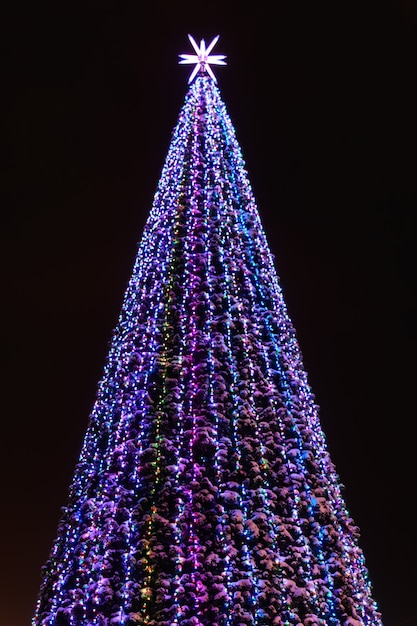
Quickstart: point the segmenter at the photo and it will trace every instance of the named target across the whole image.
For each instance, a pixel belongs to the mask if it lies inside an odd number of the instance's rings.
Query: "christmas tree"
[[[207,47],[190,39],[196,55],[181,55],[183,63],[195,63],[185,100],[174,131],[115,330],[69,493],[49,559],[45,566],[33,626],[104,626],[381,625],[381,618],[374,600],[356,525],[347,511],[339,478],[329,455],[313,393],[308,382],[294,328],[290,320],[237,139],[210,64],[224,64],[224,55],[210,55],[217,38]]]

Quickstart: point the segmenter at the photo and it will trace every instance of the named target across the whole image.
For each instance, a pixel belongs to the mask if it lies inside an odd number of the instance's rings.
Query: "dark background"
[[[416,625],[416,526],[415,522],[416,320],[415,235],[417,199],[416,118],[417,5],[412,2],[253,2],[245,8],[242,3],[128,2],[14,3],[2,19],[4,132],[6,164],[2,171],[1,286],[2,383],[1,588],[0,626],[29,626],[41,580],[41,567],[48,556],[72,475],[139,240],[183,100],[191,67],[177,65],[178,53],[192,52],[186,33],[207,41],[220,34],[214,53],[226,53],[229,66],[216,69],[219,86],[238,136],[291,317],[295,325],[333,460],[343,483],[348,508],[361,530],[361,544],[385,626]]]

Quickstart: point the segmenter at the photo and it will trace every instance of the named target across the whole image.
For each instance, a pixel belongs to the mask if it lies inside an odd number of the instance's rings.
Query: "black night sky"
[[[44,2],[27,4],[13,3],[3,17],[3,132],[6,160],[2,173],[2,405],[1,626],[29,626],[41,580],[41,568],[48,556],[77,457],[136,250],[186,90],[190,68],[177,65],[178,53],[191,52],[187,32],[198,40],[221,36],[214,52],[227,54],[228,66],[216,69],[220,90],[234,124],[311,383],[318,404],[331,455],[344,485],[347,505],[361,532],[361,544],[385,626],[417,626],[416,587],[417,540],[415,523],[416,317],[415,243],[417,199],[417,98],[415,89],[417,61],[417,6],[410,0],[384,2],[256,2],[246,5],[236,2],[195,3],[162,1]]]

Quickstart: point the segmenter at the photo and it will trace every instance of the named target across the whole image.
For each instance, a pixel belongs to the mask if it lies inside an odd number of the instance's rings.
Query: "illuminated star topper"
[[[190,35],[187,35],[196,53],[195,55],[187,54],[182,54],[178,56],[183,60],[179,60],[179,64],[196,64],[196,65],[188,80],[190,84],[197,74],[199,70],[202,72],[207,72],[214,81],[218,82],[209,64],[220,65],[226,65],[225,59],[226,55],[210,55],[211,50],[213,49],[219,38],[219,35],[214,38],[206,49],[205,40],[201,40],[199,48],[194,38]]]

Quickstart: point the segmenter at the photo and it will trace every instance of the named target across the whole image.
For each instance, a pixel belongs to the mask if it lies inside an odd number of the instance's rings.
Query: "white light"
[[[200,41],[200,48],[194,39],[191,35],[187,35],[196,53],[195,55],[187,54],[183,54],[179,55],[180,59],[179,64],[196,64],[196,65],[188,80],[190,84],[197,74],[200,69],[203,72],[207,72],[212,79],[216,82],[218,82],[209,64],[220,65],[226,65],[225,59],[226,55],[210,55],[211,51],[219,39],[219,35],[213,39],[207,48],[206,47],[204,39]]]

